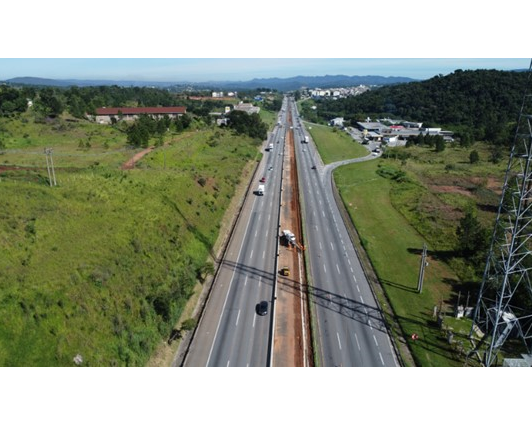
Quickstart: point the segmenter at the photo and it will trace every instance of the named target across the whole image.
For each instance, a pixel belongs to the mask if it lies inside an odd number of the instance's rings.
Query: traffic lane
[[[259,298],[253,295],[247,294],[238,291],[242,281],[247,279],[238,269],[250,271],[263,269],[267,258],[273,259],[274,253],[274,247],[272,243],[267,247],[260,243],[266,241],[268,233],[272,233],[273,226],[268,226],[272,221],[272,213],[265,212],[265,205],[273,206],[272,200],[274,196],[273,192],[267,191],[265,196],[257,197],[258,202],[254,202],[253,208],[240,249],[238,260],[233,266],[234,272],[228,296],[230,300],[221,317],[219,329],[216,334],[213,346],[217,348],[212,350],[212,365],[226,365],[231,362],[234,347],[239,345],[235,342],[242,341],[242,336],[247,336],[243,340],[250,342],[249,331],[235,329],[239,322],[241,313],[246,312],[249,305],[249,299]],[[236,286],[232,284],[236,278]],[[267,274],[262,278],[267,279]],[[253,234],[257,237],[252,239]],[[250,262],[249,266],[245,265]]]
[[[361,291],[358,285],[356,275],[363,276],[361,268],[357,262],[357,258],[346,230],[342,232],[341,225],[343,225],[339,212],[335,215],[331,208],[331,200],[322,201],[319,196],[317,201],[313,201],[313,204],[321,207],[312,211],[312,216],[316,221],[323,222],[321,227],[324,231],[318,242],[322,254],[324,249],[337,254],[335,258],[326,260],[326,256],[320,255],[320,259],[316,263],[324,262],[323,270],[318,268],[317,275],[322,275],[328,266],[328,274],[337,275],[333,281],[340,283],[343,279],[343,284],[335,287],[332,292],[330,287],[321,288],[317,286],[315,290],[323,296],[322,305],[338,313],[359,323],[358,330],[346,320],[337,324],[337,335],[337,347],[341,351],[327,357],[330,362],[337,364],[340,356],[343,365],[350,365],[353,360],[355,365],[382,365],[383,351],[378,351],[378,345],[386,349],[386,339],[379,344],[380,337],[374,333],[372,327],[377,329],[385,327],[376,305],[372,306],[373,299],[372,295],[366,297],[370,304],[363,303],[365,297],[360,293],[367,287],[363,286]],[[367,350],[372,352],[371,356],[367,357],[361,351],[361,340],[363,347],[367,344]],[[345,353],[351,353],[358,359],[345,358]],[[315,300],[320,302],[319,294],[315,294]],[[351,346],[350,350],[342,351],[345,346]],[[330,277],[324,276],[324,283]],[[331,342],[330,336],[327,332],[327,339]],[[340,236],[337,238],[330,238],[334,235]],[[307,161],[306,157],[303,153],[302,157]],[[307,198],[313,196],[307,193]],[[356,330],[350,333],[348,329]],[[318,225],[314,223],[316,230]],[[341,294],[342,289],[346,291]]]
[[[263,300],[271,300],[273,276],[270,272],[273,268],[273,244],[270,244],[269,250],[263,245],[264,239],[247,238],[242,245],[242,252],[239,258],[240,262],[232,265],[234,275],[228,297],[229,301],[224,310],[220,327],[215,339],[212,360],[209,365],[224,366],[266,365],[266,351],[259,356],[246,357],[250,352],[241,353],[241,349],[258,346],[263,347],[268,338],[268,329],[258,329],[254,327],[255,322],[253,317],[256,304]],[[248,235],[252,234],[256,228],[261,228],[260,223],[254,220],[259,214],[255,211],[252,217],[253,224]],[[256,286],[252,283],[259,283],[262,285]],[[271,253],[266,257],[266,251]]]
[[[359,299],[362,304],[368,319],[368,325],[369,331],[366,329],[373,340],[377,348],[378,359],[383,365],[395,366],[397,365],[393,350],[384,318],[375,298],[375,296],[368,283],[361,265],[337,206],[335,203],[329,202],[331,213],[336,231],[340,237],[336,244],[341,246],[341,250],[345,251],[345,256],[339,264],[339,270],[345,278],[352,282],[350,287],[346,281],[345,290],[351,289],[350,297],[354,299]]]
[[[246,275],[254,270],[245,265],[245,259],[249,253],[252,242],[248,239],[243,239],[238,258],[236,263],[227,262],[226,267],[233,270],[226,301],[220,319],[220,324],[217,328],[208,362],[208,366],[227,366],[231,359],[233,349],[239,333],[237,327],[241,309],[245,307],[245,288],[241,284],[246,282]],[[255,223],[256,212],[253,212],[250,218],[251,224]]]

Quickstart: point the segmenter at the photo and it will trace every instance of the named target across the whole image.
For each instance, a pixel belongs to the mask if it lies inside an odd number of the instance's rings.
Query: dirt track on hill
[[[156,148],[153,146],[143,150],[136,154],[122,165],[121,169],[124,170],[129,170],[134,168],[136,163],[139,161],[146,155],[153,151]]]

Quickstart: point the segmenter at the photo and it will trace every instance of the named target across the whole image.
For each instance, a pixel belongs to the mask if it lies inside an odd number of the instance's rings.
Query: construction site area
[[[294,367],[313,366],[313,360],[309,319],[306,275],[304,257],[304,245],[300,210],[298,180],[293,131],[292,126],[292,117],[289,112],[288,121],[290,128],[286,133],[283,169],[283,180],[281,196],[280,223],[279,236],[280,240],[278,262],[278,280],[274,337],[273,366],[282,367]]]

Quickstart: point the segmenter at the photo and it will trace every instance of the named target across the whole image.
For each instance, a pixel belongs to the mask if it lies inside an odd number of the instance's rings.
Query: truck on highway
[[[308,136],[304,136],[304,140],[303,138],[302,143],[304,143],[308,144],[309,142],[309,138]]]
[[[267,148],[266,150],[268,151],[272,151],[274,146],[273,147],[273,143],[270,143]]]
[[[265,185],[261,184],[258,187],[257,191],[256,192],[257,195],[262,195],[260,196],[264,195]]]

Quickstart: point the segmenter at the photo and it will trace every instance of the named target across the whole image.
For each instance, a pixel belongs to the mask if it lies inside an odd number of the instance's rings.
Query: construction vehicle
[[[282,236],[284,237],[288,244],[296,245],[296,240],[295,236],[291,231],[287,230],[283,230],[283,234]]]
[[[284,267],[280,270],[280,274],[283,276],[290,276],[290,269],[288,267]]]

